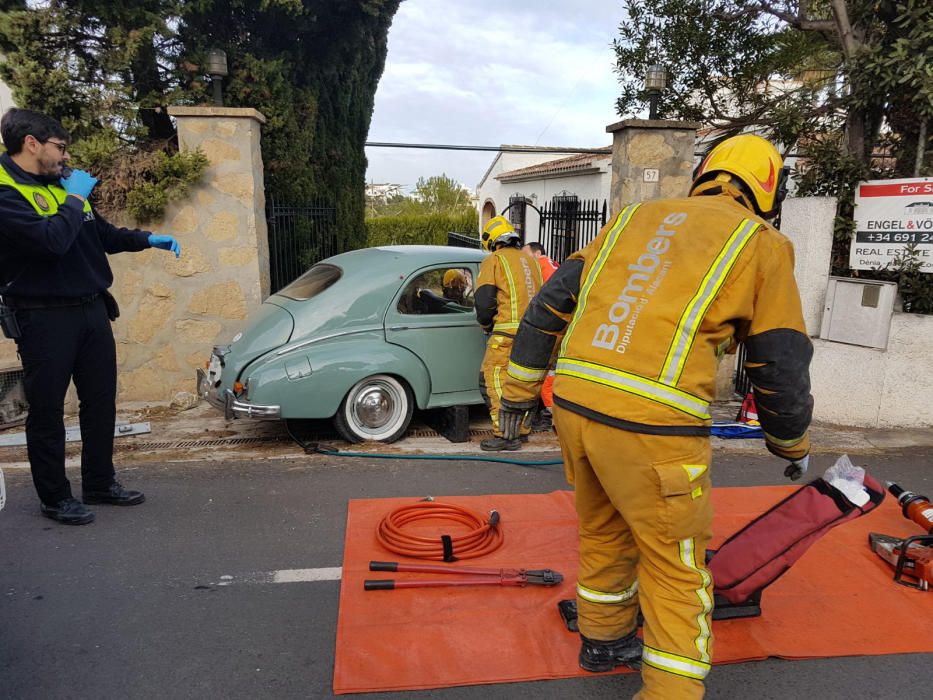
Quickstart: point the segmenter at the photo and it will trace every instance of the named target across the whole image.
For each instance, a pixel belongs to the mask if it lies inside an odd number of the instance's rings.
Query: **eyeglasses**
[[[62,155],[65,154],[69,146],[65,143],[54,141],[48,140],[43,143],[52,145],[58,149]]]

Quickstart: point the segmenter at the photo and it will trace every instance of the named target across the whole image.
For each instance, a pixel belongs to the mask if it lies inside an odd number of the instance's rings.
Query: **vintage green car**
[[[205,370],[198,370],[197,393],[231,417],[298,419],[332,418],[339,434],[351,443],[367,440],[391,442],[400,438],[408,427],[414,408],[426,409],[483,403],[478,384],[485,339],[472,306],[479,264],[486,253],[468,248],[436,246],[387,246],[342,253],[316,264],[291,284],[269,297],[247,320],[245,329],[228,344],[215,346]]]

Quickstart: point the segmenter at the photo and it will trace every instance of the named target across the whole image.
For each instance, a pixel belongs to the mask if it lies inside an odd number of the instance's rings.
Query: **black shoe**
[[[72,525],[79,525],[88,524],[94,521],[95,517],[94,513],[87,509],[82,502],[72,497],[61,500],[52,507],[43,503],[39,504],[41,512],[44,516],[62,523]]]
[[[87,504],[105,504],[121,506],[130,506],[140,504],[146,500],[143,492],[125,489],[119,482],[114,481],[106,491],[83,491],[82,495],[83,501]]]
[[[550,410],[545,408],[535,414],[531,423],[531,428],[533,432],[540,432],[550,430],[552,426],[552,414]]]
[[[520,450],[522,443],[521,439],[506,440],[504,437],[493,437],[481,441],[480,446],[483,451],[511,451]]]
[[[616,640],[608,641],[591,640],[581,634],[582,644],[579,656],[579,666],[585,670],[592,672],[608,672],[619,666],[623,665],[635,670],[640,669],[643,648],[643,644],[634,631],[630,635]]]

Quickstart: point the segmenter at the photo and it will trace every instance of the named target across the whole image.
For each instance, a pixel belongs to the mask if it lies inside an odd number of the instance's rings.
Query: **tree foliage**
[[[439,176],[419,177],[415,187],[412,196],[396,195],[387,197],[385,201],[371,201],[368,212],[370,216],[419,216],[433,214],[462,214],[473,207],[469,191],[457,181],[443,174]]]
[[[471,207],[470,192],[458,182],[443,174],[427,178],[419,178],[416,184],[414,192],[416,200],[422,204],[428,213],[436,213],[452,211]]]
[[[196,101],[206,100],[210,89],[201,69],[208,49],[215,47],[226,50],[231,74],[225,92],[229,105],[255,107],[268,118],[263,147],[267,193],[278,199],[297,204],[322,196],[335,202],[340,241],[346,248],[364,245],[364,187],[366,163],[364,145],[371,119],[376,88],[384,67],[388,29],[401,0],[199,0],[187,6],[178,32],[187,57],[189,96]]]
[[[367,246],[415,244],[446,245],[448,232],[456,232],[473,237],[478,227],[478,213],[474,207],[464,210],[430,214],[419,214],[377,217],[366,219]]]
[[[858,180],[933,174],[933,16],[927,0],[625,0],[629,18],[620,25],[620,36],[614,43],[621,89],[616,108],[622,117],[644,108],[649,97],[642,84],[648,66],[657,62],[668,68],[669,85],[660,98],[659,117],[698,121],[724,137],[752,129],[784,145],[785,151],[798,153],[797,192],[803,195],[829,195],[839,197],[832,272],[848,273],[848,246],[852,232],[854,188]]]
[[[365,167],[364,144],[371,117],[376,86],[384,67],[388,28],[401,0],[137,0],[129,4],[104,0],[47,0],[41,3],[5,0],[0,5],[0,75],[11,87],[17,104],[56,115],[73,134],[81,161],[103,169],[119,151],[173,150],[175,133],[167,105],[211,103],[210,77],[206,74],[205,59],[209,48],[220,48],[227,52],[229,76],[224,83],[226,106],[256,108],[269,119],[262,138],[267,194],[296,205],[322,194],[335,202],[344,246],[362,244],[363,190]]]

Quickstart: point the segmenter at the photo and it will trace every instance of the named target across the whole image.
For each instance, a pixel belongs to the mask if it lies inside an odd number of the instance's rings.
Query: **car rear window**
[[[342,270],[338,267],[328,264],[317,264],[293,282],[277,292],[277,294],[299,301],[311,299],[330,287],[342,276]]]

